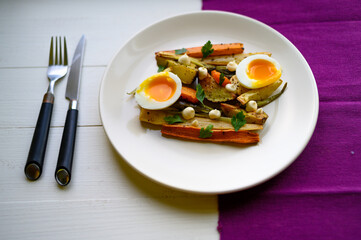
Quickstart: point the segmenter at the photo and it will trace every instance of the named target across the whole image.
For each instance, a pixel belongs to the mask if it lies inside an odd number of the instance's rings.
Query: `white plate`
[[[304,149],[313,133],[317,121],[319,104],[317,87],[311,70],[305,59],[292,43],[279,33],[263,23],[241,15],[215,11],[202,11],[168,18],[152,25],[137,34],[122,47],[112,60],[105,72],[100,91],[100,112],[105,131],[114,147],[129,164],[146,176],[158,182],[177,189],[200,193],[225,193],[245,189],[261,183],[278,174],[293,162]],[[143,127],[138,120],[139,110],[134,99],[126,94],[139,85],[143,80],[157,72],[154,51],[177,49],[184,47],[201,46],[209,40],[215,43],[243,42],[245,47],[245,52],[270,51],[283,67],[282,79],[288,82],[288,88],[282,97],[264,108],[269,116],[264,128],[260,133],[261,140],[257,145],[241,147],[227,145],[186,141],[162,137],[160,131]]]

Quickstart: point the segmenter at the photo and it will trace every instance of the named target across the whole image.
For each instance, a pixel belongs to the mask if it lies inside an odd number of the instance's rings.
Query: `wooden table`
[[[118,155],[109,142],[104,132],[98,111],[98,93],[104,71],[111,58],[123,44],[136,33],[150,24],[170,16],[201,9],[201,0],[175,1],[159,0],[147,1],[59,1],[0,1],[0,128],[0,239],[156,239],[218,239],[217,224],[218,217],[217,206],[217,196],[199,195],[186,193],[167,188],[151,181],[134,170]],[[86,36],[87,40],[80,96],[80,110],[72,179],[70,185],[64,188],[59,187],[55,181],[54,174],[68,103],[64,96],[67,78],[59,81],[55,89],[55,102],[43,174],[39,180],[34,182],[28,181],[24,174],[24,167],[43,96],[47,88],[48,82],[46,75],[50,40],[51,36],[59,35],[67,37],[69,57],[72,57],[76,45],[82,34]]]

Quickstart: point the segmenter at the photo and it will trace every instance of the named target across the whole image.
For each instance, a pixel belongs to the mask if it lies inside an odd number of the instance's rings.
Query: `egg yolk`
[[[278,71],[274,64],[266,60],[262,59],[256,59],[252,61],[251,61],[248,66],[247,73],[248,77],[252,79],[259,80],[266,80],[273,77]]]
[[[149,84],[145,92],[149,96],[153,99],[159,102],[163,102],[168,100],[169,99],[174,95],[176,88],[176,84],[173,80],[173,79],[167,76],[158,76],[158,77],[152,80]]]

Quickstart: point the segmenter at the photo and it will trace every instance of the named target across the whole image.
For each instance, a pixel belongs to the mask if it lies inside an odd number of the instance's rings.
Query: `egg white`
[[[279,73],[282,73],[282,69],[280,63],[279,65],[278,61],[273,58],[263,54],[257,54],[250,56],[241,61],[237,67],[236,71],[236,75],[240,83],[240,84],[249,89],[255,89],[263,87],[268,85],[278,80],[280,78],[278,78],[271,82],[262,81],[255,79],[251,79],[247,74],[248,65],[254,60],[258,59],[262,59],[272,63],[276,68]]]
[[[137,89],[135,95],[135,99],[140,106],[145,109],[153,110],[157,110],[166,108],[170,106],[177,101],[181,94],[182,83],[179,77],[176,75],[170,72],[162,72],[154,75],[148,78],[141,83]],[[165,101],[160,102],[155,100],[145,93],[145,91],[149,85],[151,81],[155,79],[158,76],[168,76],[175,82],[176,86],[175,92],[171,98]]]

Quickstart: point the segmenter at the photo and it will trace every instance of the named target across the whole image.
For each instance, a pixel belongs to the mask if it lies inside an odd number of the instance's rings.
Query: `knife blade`
[[[81,75],[81,69],[83,60],[85,45],[85,36],[83,35],[80,40],[78,44],[74,53],[74,54],[71,67],[69,74],[68,80],[65,97],[69,99],[70,100],[78,100],[79,98],[79,91]]]
[[[55,178],[58,184],[62,186],[68,185],[71,179],[71,175],[74,151],[77,126],[78,112],[78,106],[79,94],[81,75],[81,70],[84,56],[85,42],[85,36],[83,35],[79,41],[74,54],[71,67],[69,74],[68,79],[65,96],[69,101],[69,109],[68,109],[65,123],[63,133],[58,159],[57,165],[55,171]]]

